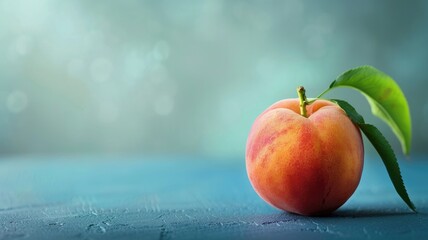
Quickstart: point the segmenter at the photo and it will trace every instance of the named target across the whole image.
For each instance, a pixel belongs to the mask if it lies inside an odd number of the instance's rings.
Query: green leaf
[[[385,166],[389,176],[396,190],[399,195],[409,207],[411,209],[416,212],[416,208],[410,199],[405,187],[401,174],[399,166],[395,155],[389,143],[381,133],[375,126],[368,124],[359,124],[360,128],[367,137],[377,151],[381,157]]]
[[[356,111],[354,107],[347,102],[342,100],[334,99],[328,99],[341,107],[352,121],[360,127],[360,128],[372,144],[382,159],[394,187],[399,195],[403,200],[409,207],[411,209],[416,212],[416,209],[414,205],[411,201],[406,190],[401,174],[399,166],[395,155],[389,143],[381,133],[374,125],[366,124],[362,116]]]
[[[340,75],[336,80],[331,83],[329,90],[338,87],[350,87],[359,90],[367,99],[371,107],[372,113],[387,123],[391,128],[401,143],[404,154],[409,154],[411,143],[411,122],[410,113],[407,101],[401,89],[393,79],[384,73],[371,66],[362,66],[350,70]]]

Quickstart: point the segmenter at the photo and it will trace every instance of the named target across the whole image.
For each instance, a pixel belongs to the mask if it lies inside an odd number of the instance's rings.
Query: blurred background
[[[255,118],[267,107],[280,99],[297,97],[295,90],[298,85],[306,86],[308,97],[315,97],[327,87],[337,75],[350,68],[367,64],[377,67],[390,75],[399,83],[408,99],[412,115],[413,129],[413,154],[426,153],[428,140],[428,110],[426,69],[428,62],[428,1],[421,1],[315,1],[286,0],[282,1],[130,1],[106,1],[0,0],[0,155],[41,154],[155,154],[200,155],[243,160],[247,134]],[[398,140],[384,123],[370,115],[369,105],[360,94],[347,89],[338,89],[328,95],[345,99],[354,104],[370,123],[377,125],[390,141],[398,154],[401,150]],[[366,147],[368,154],[373,152],[372,147]]]

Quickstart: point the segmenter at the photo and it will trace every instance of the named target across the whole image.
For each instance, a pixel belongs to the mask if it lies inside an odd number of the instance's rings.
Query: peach
[[[364,149],[360,130],[347,116],[343,110],[334,103],[324,100],[317,100],[308,106],[304,105],[304,114],[302,114],[301,101],[297,99],[287,99],[275,103],[257,117],[249,133],[246,148],[246,166],[248,176],[253,187],[259,196],[272,206],[286,211],[303,215],[318,215],[330,213],[345,203],[354,192],[358,185],[361,177],[363,166]]]

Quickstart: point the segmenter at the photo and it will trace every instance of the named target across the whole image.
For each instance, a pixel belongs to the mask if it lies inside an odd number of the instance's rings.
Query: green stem
[[[321,96],[322,96],[327,93],[327,92],[331,90],[331,88],[329,88],[327,89],[320,94],[317,98],[321,98]]]
[[[313,103],[317,100],[318,100],[318,98],[314,98],[310,100],[308,100],[306,101],[306,105],[309,105]]]
[[[300,112],[303,117],[307,117],[307,113],[306,106],[308,105],[307,100],[305,93],[305,90],[303,86],[299,86],[297,89],[297,91],[300,103]]]
[[[315,98],[308,100],[306,100],[306,105],[309,105],[316,101],[316,100],[321,99],[323,98],[320,98],[332,89],[333,88],[328,88]]]

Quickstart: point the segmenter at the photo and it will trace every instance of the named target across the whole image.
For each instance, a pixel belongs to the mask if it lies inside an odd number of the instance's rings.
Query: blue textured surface
[[[305,217],[282,212],[267,205],[255,193],[248,182],[243,161],[225,161],[214,159],[169,157],[164,158],[154,157],[93,157],[57,158],[27,157],[23,158],[4,158],[0,163],[0,239],[161,239],[284,239],[288,238],[313,239],[356,238],[387,239],[419,239],[427,236],[428,226],[427,181],[428,161],[417,159],[400,161],[404,178],[410,194],[419,210],[418,214],[411,213],[395,192],[379,159],[366,159],[362,180],[358,189],[347,203],[329,217]]]

